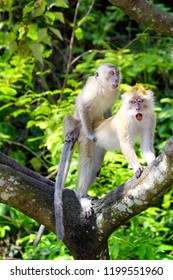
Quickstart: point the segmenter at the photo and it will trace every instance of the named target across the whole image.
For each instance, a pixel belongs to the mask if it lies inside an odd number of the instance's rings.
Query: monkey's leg
[[[78,182],[77,195],[80,201],[82,207],[85,213],[86,217],[90,217],[92,214],[92,198],[87,197],[87,191],[92,184],[93,184],[96,179],[97,175],[99,171],[104,158],[105,151],[99,147],[97,147],[94,143],[89,141],[84,145],[81,147],[80,143],[79,146],[80,164],[78,176]]]
[[[66,179],[69,169],[74,149],[74,144],[77,140],[79,133],[80,129],[79,125],[73,132],[66,135],[62,153],[59,165],[56,182],[55,184],[54,201],[55,216],[57,239],[62,240],[64,236],[63,216],[62,201],[62,191],[64,187]]]

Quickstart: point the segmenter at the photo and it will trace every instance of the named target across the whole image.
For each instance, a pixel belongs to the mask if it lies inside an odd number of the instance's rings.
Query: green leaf
[[[32,165],[35,171],[38,172],[40,171],[42,165],[40,159],[36,157],[33,157],[30,161],[30,162]]]
[[[32,12],[33,8],[33,2],[31,2],[27,5],[25,5],[25,7],[23,9],[23,17],[27,16],[25,15]]]
[[[63,38],[59,30],[52,27],[49,27],[49,28],[59,39],[63,41]]]
[[[63,13],[59,12],[54,12],[55,20],[59,20],[60,22],[65,23],[64,17]]]
[[[146,246],[146,251],[147,259],[149,260],[153,260],[154,258],[154,256],[153,252],[152,247],[148,246]]]
[[[145,258],[144,257],[146,253],[145,245],[143,244],[139,246],[138,251],[139,257],[141,260]]]
[[[162,245],[158,247],[159,252],[160,251],[164,251],[162,252],[167,251],[173,251],[173,246],[171,245]]]
[[[115,241],[114,242],[112,246],[113,254],[115,260],[118,256],[119,252],[119,250],[120,250],[118,241],[113,240]]]
[[[34,5],[32,12],[32,14],[34,17],[38,17],[42,15],[43,15],[44,12],[46,7],[46,2],[43,0],[39,1],[41,0],[39,0],[35,2]]]
[[[3,238],[5,237],[6,233],[6,232],[11,230],[9,226],[2,226],[4,227],[0,227],[0,238],[4,239]]]
[[[84,36],[83,31],[81,28],[77,28],[75,31],[75,35],[77,39],[78,40],[82,40]]]
[[[49,19],[49,23],[53,25],[55,20],[59,20],[60,22],[65,23],[63,13],[59,12],[53,12],[47,11],[45,14],[45,16]]]
[[[27,37],[34,41],[37,41],[38,39],[37,30],[37,26],[34,24],[30,24],[28,27]]]
[[[20,150],[16,151],[14,151],[10,153],[10,156],[16,160],[18,162],[24,165],[25,165],[26,161],[26,155]]]
[[[51,46],[51,40],[47,32],[47,28],[41,28],[43,29],[39,29],[37,35],[38,33],[38,42],[42,42],[50,46]]]
[[[14,98],[13,98],[17,93],[17,91],[13,88],[9,86],[4,84],[0,84],[0,94],[1,92],[0,96],[0,100],[2,101],[9,100],[14,100]]]
[[[41,44],[36,43],[29,46],[29,47],[33,53],[34,57],[39,61],[40,61],[42,65],[43,62],[42,57]]]
[[[19,35],[18,39],[21,40],[26,32],[26,28],[23,26],[21,26],[18,31],[19,33]]]
[[[52,24],[54,24],[55,18],[55,16],[53,12],[47,11],[45,14],[45,18],[46,16],[49,20],[49,23]]]
[[[43,29],[39,29],[37,33],[38,37],[38,41],[42,41],[44,38],[48,36],[47,31],[47,29],[45,28],[41,28]]]

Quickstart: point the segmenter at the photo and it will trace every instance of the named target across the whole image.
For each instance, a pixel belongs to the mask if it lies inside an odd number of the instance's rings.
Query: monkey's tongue
[[[143,115],[139,113],[137,115],[136,113],[136,118],[139,122],[140,121],[143,119]]]

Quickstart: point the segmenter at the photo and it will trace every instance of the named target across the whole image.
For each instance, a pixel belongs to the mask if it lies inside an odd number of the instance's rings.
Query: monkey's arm
[[[153,145],[153,133],[150,129],[150,131],[146,132],[144,136],[143,137],[141,144],[141,150],[144,158],[148,165],[149,164],[155,159],[155,153]]]
[[[62,191],[64,187],[66,179],[69,169],[74,149],[74,145],[77,140],[79,133],[80,129],[80,125],[78,125],[72,132],[67,134],[65,138],[65,142],[63,148],[59,165],[56,182],[55,184],[54,201],[56,227],[56,231],[58,239],[62,240],[64,236],[63,216],[62,201]]]
[[[93,127],[93,121],[91,117],[90,110],[89,106],[85,106],[85,108],[81,110],[79,110],[79,114],[81,121],[84,131],[85,134],[87,139],[88,139],[95,142],[96,140],[96,138]]]
[[[121,142],[120,140],[120,145],[122,152],[126,159],[129,164],[133,169],[136,177],[139,178],[142,173],[144,168],[141,166],[139,162],[135,152],[132,146],[129,142],[123,141]]]

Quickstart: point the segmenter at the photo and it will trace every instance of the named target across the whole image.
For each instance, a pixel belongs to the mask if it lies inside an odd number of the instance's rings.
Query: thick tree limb
[[[173,15],[158,8],[154,5],[148,1],[144,0],[109,0],[112,4],[119,8],[126,14],[136,20],[149,26],[159,33],[172,37],[173,37]]]
[[[103,259],[108,258],[107,240],[111,233],[127,220],[152,205],[170,188],[173,183],[173,136],[167,143],[162,154],[149,166],[145,168],[144,172],[139,179],[133,177],[122,185],[111,192],[102,199],[94,200],[93,206],[94,214],[90,219],[86,219],[74,192],[68,189],[64,189],[63,194],[63,208],[65,232],[64,242],[71,251],[75,259]],[[17,163],[13,160],[0,153],[0,202],[10,205],[43,224],[50,230],[55,232],[54,209],[53,205],[54,189],[54,183],[35,173],[29,170]]]

